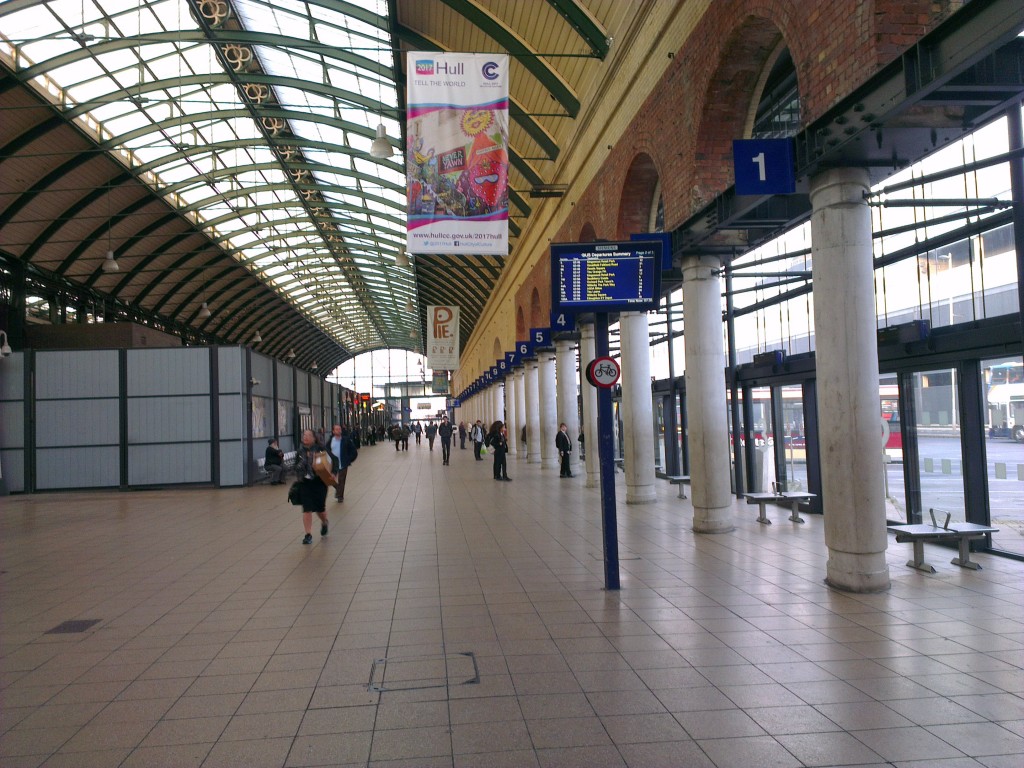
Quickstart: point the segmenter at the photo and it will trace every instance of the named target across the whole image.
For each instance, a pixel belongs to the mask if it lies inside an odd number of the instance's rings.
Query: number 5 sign
[[[793,157],[793,143],[791,139],[759,139],[755,140],[734,140],[733,147],[735,174],[735,190],[737,195],[793,194],[795,190],[795,175]]]

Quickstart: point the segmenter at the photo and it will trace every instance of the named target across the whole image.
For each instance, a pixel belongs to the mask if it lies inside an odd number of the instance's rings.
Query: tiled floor
[[[622,590],[603,591],[599,497],[579,479],[559,480],[556,470],[510,461],[511,484],[492,481],[490,466],[457,449],[449,468],[423,445],[398,454],[388,446],[365,447],[349,476],[346,502],[331,505],[331,535],[302,547],[299,515],[285,503],[285,487],[14,496],[1,499],[0,766],[94,766],[513,766],[897,766],[1021,768],[1024,763],[1024,564],[978,554],[984,570],[971,573],[948,564],[955,552],[925,545],[939,573],[929,576],[905,568],[911,545],[890,543],[891,592],[874,595],[843,594],[825,587],[822,518],[793,526],[786,510],[769,508],[774,526],[756,524],[756,508],[737,503],[734,533],[698,536],[690,531],[691,509],[667,483],[659,483],[657,504],[626,507],[618,474]],[[80,634],[45,634],[67,620],[100,620]]]

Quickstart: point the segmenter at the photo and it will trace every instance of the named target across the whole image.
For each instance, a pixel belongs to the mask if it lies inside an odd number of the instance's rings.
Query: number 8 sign
[[[611,388],[619,381],[621,371],[618,364],[612,357],[599,357],[589,363],[586,369],[586,377],[588,382],[594,386],[604,388]]]

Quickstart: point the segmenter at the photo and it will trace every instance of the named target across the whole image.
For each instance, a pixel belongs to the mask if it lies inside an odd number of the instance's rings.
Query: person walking
[[[434,441],[437,434],[437,426],[431,421],[429,421],[425,431],[430,451],[433,452]]]
[[[511,481],[507,474],[506,455],[508,450],[507,431],[503,423],[499,420],[493,423],[488,433],[487,442],[493,456],[493,479],[500,481]]]
[[[569,478],[573,477],[570,468],[570,456],[572,449],[572,442],[567,433],[567,424],[561,423],[555,440],[560,459],[560,478]]]
[[[348,430],[335,423],[332,429],[332,435],[329,445],[329,452],[332,458],[332,468],[334,472],[336,482],[335,489],[335,502],[343,502],[348,469],[358,451],[355,442]]]
[[[466,447],[465,443],[467,436],[467,429],[465,421],[460,421],[458,428],[458,433],[460,441],[460,449],[464,450]]]
[[[315,512],[321,521],[320,533],[322,538],[328,535],[329,524],[326,510],[327,486],[314,470],[314,460],[316,453],[325,449],[317,440],[312,429],[305,429],[302,435],[301,444],[296,454],[294,468],[300,483],[300,495],[302,510],[302,518],[305,534],[302,540],[303,545],[312,544],[312,517]]]
[[[403,424],[401,431],[401,442],[403,451],[408,451],[409,443],[409,437],[412,430],[411,430],[409,426]]]
[[[453,429],[446,416],[442,418],[440,425],[438,426],[437,433],[440,438],[441,442],[443,465],[449,465],[451,449],[451,442],[453,433]]]
[[[482,461],[481,452],[485,438],[485,436],[481,420],[478,419],[474,424],[471,431],[471,436],[473,443],[474,456],[476,461]]]

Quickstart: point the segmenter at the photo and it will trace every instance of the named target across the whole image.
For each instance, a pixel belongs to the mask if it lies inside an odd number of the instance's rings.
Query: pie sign
[[[613,387],[618,381],[621,373],[619,364],[612,357],[598,357],[589,364],[586,369],[586,377],[589,383],[596,387],[607,388]]]

